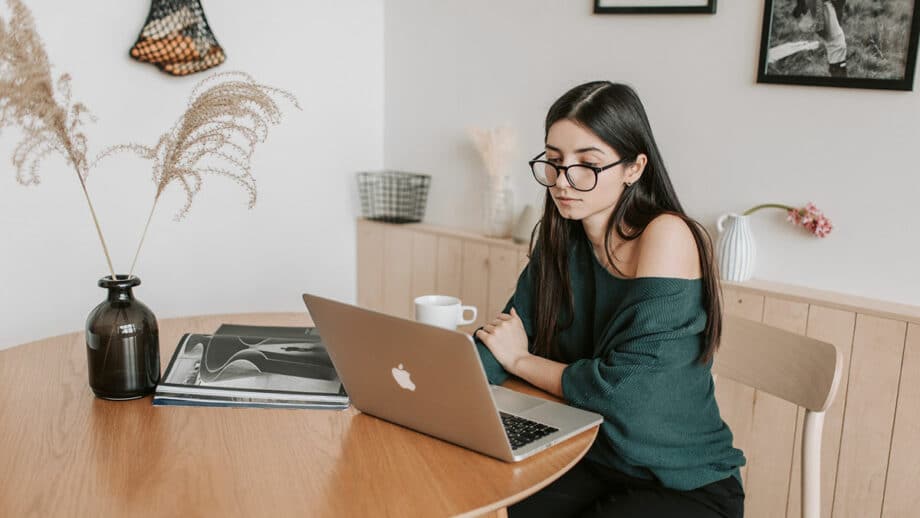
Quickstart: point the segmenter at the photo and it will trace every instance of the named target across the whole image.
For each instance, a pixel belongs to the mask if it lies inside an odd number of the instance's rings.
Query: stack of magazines
[[[349,399],[315,328],[243,326],[223,324],[214,334],[186,334],[181,339],[154,395],[153,405],[222,406],[341,409],[348,408]]]

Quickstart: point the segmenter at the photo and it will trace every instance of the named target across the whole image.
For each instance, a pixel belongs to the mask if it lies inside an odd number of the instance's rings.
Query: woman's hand
[[[492,353],[505,370],[516,375],[516,367],[520,359],[530,356],[528,349],[528,339],[522,322],[513,307],[510,314],[500,313],[496,319],[477,330],[475,336],[481,340]]]

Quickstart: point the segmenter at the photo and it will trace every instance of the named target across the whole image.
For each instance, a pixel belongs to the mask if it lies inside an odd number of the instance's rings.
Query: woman
[[[531,257],[504,312],[474,334],[489,381],[498,385],[513,374],[571,404],[605,416],[598,438],[585,458],[556,482],[508,510],[511,516],[583,516],[648,517],[743,516],[743,495],[738,468],[746,462],[741,451],[732,447],[732,434],[718,413],[710,367],[721,333],[719,286],[708,234],[699,224],[687,217],[675,194],[638,95],[627,86],[596,81],[573,88],[554,103],[546,118],[545,151],[530,162],[535,179],[547,188],[544,212]]]

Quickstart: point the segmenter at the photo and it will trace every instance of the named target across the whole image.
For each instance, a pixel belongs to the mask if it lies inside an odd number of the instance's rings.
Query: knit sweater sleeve
[[[570,404],[602,414],[606,418],[601,432],[630,465],[656,467],[657,473],[684,467],[682,459],[679,465],[671,465],[675,456],[661,455],[686,441],[674,435],[688,432],[683,424],[708,404],[707,394],[710,386],[709,366],[698,362],[707,316],[702,304],[701,284],[697,281],[656,277],[634,279],[615,317],[607,324],[594,349],[594,357],[575,360],[566,367],[562,376],[563,396]]]
[[[514,292],[501,312],[508,314],[513,306],[521,320],[528,339],[528,349],[532,348],[534,333],[533,316],[534,312],[533,295],[533,279],[535,275],[536,264],[532,259],[520,275]],[[480,339],[474,336],[474,340],[489,382],[496,385],[500,385],[510,377],[509,373],[502,367],[491,352]],[[487,315],[487,319],[491,321],[496,315]]]

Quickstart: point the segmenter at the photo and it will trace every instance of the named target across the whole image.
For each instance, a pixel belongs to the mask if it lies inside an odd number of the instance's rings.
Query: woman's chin
[[[561,217],[565,219],[572,220],[581,220],[584,216],[580,211],[576,210],[571,207],[561,206],[561,207],[557,205],[557,209]]]

